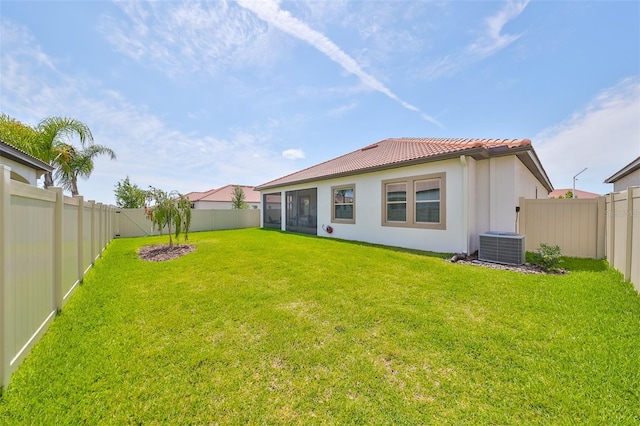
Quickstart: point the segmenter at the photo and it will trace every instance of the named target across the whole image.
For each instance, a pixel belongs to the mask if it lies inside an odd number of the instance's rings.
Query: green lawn
[[[602,261],[564,259],[569,275],[529,275],[445,262],[439,255],[263,230],[253,229],[190,234],[198,250],[172,262],[152,263],[137,259],[138,247],[167,241],[167,236],[115,240],[18,371],[0,399],[0,424],[551,424],[637,424],[640,420],[640,296]]]

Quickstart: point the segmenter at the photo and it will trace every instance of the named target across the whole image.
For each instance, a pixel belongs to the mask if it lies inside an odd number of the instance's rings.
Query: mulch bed
[[[563,269],[559,269],[548,271],[538,265],[527,263],[520,265],[509,265],[482,261],[477,259],[477,253],[476,254],[466,256],[462,255],[455,255],[450,259],[446,259],[447,262],[466,264],[494,269],[515,271],[517,272],[531,274],[546,274],[559,275],[568,273],[569,272]]]
[[[168,243],[159,245],[145,246],[139,249],[138,256],[142,259],[148,261],[156,262],[172,260],[188,254],[196,249],[194,245],[182,244],[183,245],[175,244],[170,247]]]

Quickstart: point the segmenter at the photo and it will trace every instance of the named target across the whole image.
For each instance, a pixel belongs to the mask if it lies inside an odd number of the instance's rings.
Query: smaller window
[[[415,191],[415,223],[432,223],[436,224],[440,222],[440,178],[419,180],[414,181]]]
[[[332,201],[332,222],[339,223],[346,223],[355,224],[355,187],[354,183],[349,185],[331,187]]]
[[[403,183],[389,183],[385,185],[386,203],[387,208],[386,211],[386,222],[406,222],[407,218],[407,200],[406,183],[402,182]]]

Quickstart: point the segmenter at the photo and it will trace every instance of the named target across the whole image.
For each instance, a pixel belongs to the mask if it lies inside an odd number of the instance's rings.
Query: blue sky
[[[325,1],[228,1],[205,2],[0,1],[0,111],[32,126],[47,115],[72,116],[90,125],[96,142],[113,148],[118,160],[99,159],[91,179],[78,182],[84,198],[112,204],[115,183],[127,176],[144,189],[148,185],[181,192],[202,191],[230,184],[257,185],[389,137],[530,138],[555,188],[571,188],[574,175],[587,167],[575,185],[580,189],[601,193],[613,190],[602,181],[640,155],[640,2],[634,1]]]

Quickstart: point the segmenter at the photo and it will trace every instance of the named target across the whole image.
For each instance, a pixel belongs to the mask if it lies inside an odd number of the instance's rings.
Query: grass
[[[602,261],[566,259],[562,266],[572,272],[567,275],[528,275],[444,262],[441,255],[254,229],[190,234],[198,250],[171,262],[154,263],[139,261],[135,252],[143,245],[165,242],[165,237],[114,240],[68,304],[14,376],[0,399],[0,424],[430,424],[637,424],[640,420],[640,296]]]

